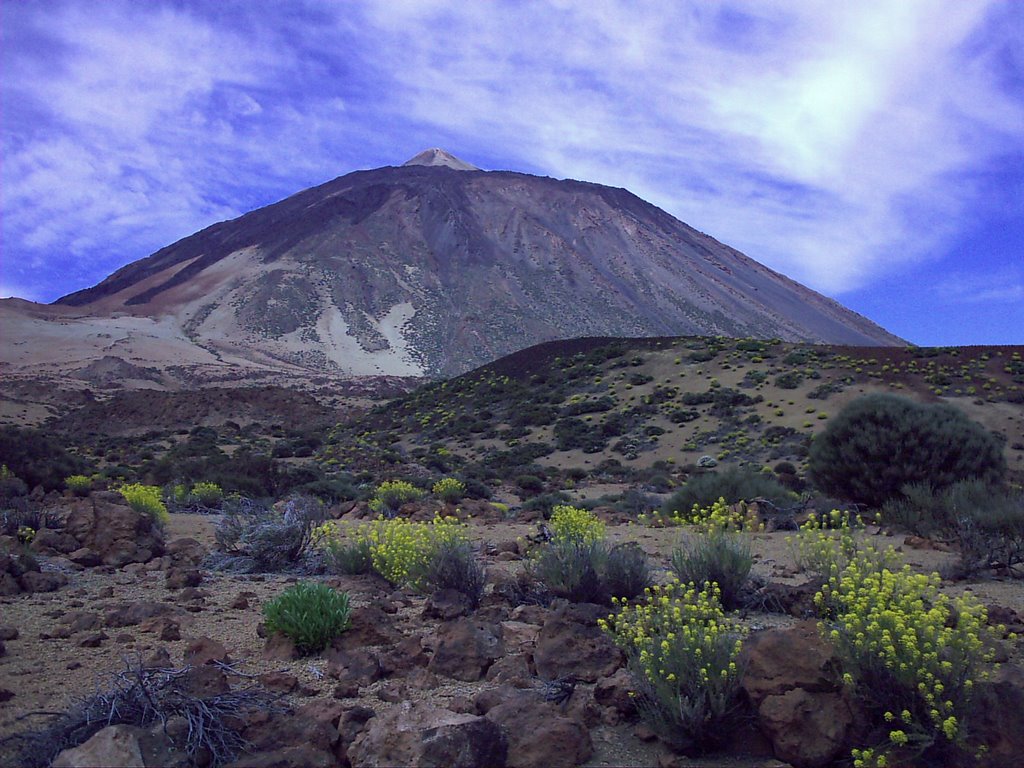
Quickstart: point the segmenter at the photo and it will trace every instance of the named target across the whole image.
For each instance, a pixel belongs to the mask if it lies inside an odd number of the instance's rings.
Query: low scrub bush
[[[192,487],[191,494],[202,506],[210,508],[218,507],[222,502],[224,498],[224,492],[218,484],[210,482],[197,482]]]
[[[647,556],[639,546],[625,544],[612,547],[602,540],[556,539],[539,548],[527,565],[530,577],[544,585],[551,594],[576,602],[609,604],[613,597],[632,598],[649,585],[651,581]]]
[[[731,467],[720,472],[707,472],[693,476],[671,496],[661,509],[663,515],[668,516],[678,510],[690,510],[696,505],[703,507],[711,507],[720,498],[729,504],[763,498],[777,505],[781,505],[792,499],[793,495],[774,478],[758,472]]]
[[[140,514],[144,514],[151,518],[156,524],[162,527],[168,522],[169,518],[166,506],[162,500],[162,493],[159,487],[134,483],[121,486],[118,491],[133,510]]]
[[[960,410],[948,405],[924,405],[890,395],[869,395],[852,402],[836,415],[811,445],[808,468],[811,480],[821,490],[841,498],[879,508],[891,499],[897,498],[909,483],[926,483],[940,490],[962,480],[975,479],[992,484],[1001,481],[1006,469],[1001,441],[979,424],[968,419]]]
[[[301,560],[311,541],[314,528],[325,519],[326,511],[321,501],[311,497],[296,497],[280,503],[269,509],[248,500],[237,500],[227,504],[222,517],[215,530],[215,538],[220,549],[229,556],[221,565],[227,568],[249,571],[275,572],[295,567]]]
[[[729,721],[736,714],[741,672],[738,660],[742,645],[742,628],[726,616],[719,599],[717,587],[672,582],[666,585],[650,587],[642,600],[634,603],[618,599],[619,612],[599,622],[627,656],[629,669],[639,690],[636,700],[639,712],[658,736],[673,747],[691,753],[701,753],[720,746],[730,733]]]
[[[458,591],[467,597],[474,608],[478,606],[483,595],[486,581],[486,571],[478,559],[476,548],[468,541],[452,538],[440,540],[424,565],[417,582],[424,591],[434,592],[446,589]]]
[[[373,573],[373,566],[371,548],[371,543],[367,538],[357,537],[349,539],[344,539],[334,536],[327,536],[320,545],[325,557],[327,567],[331,572],[346,575],[355,575]]]
[[[989,569],[1005,575],[1021,576],[1020,567],[1024,562],[1024,495],[988,492],[987,496],[963,483],[964,487],[950,489],[951,504],[957,511],[953,531],[960,553],[954,575],[963,578]],[[981,497],[969,505],[962,497],[968,497],[973,493]]]
[[[299,582],[265,604],[263,610],[267,630],[282,633],[291,639],[300,653],[306,654],[319,652],[349,627],[350,608],[347,594],[333,589],[323,584],[307,582]]]
[[[432,488],[432,493],[446,503],[457,503],[463,498],[466,492],[466,488],[465,484],[456,478],[446,477],[435,483]]]
[[[346,573],[374,571],[395,585],[407,586],[424,593],[445,588],[455,589],[466,594],[475,605],[482,595],[485,573],[468,538],[467,527],[455,518],[436,516],[432,522],[417,522],[399,518],[389,519],[383,518],[354,527],[345,528],[332,522],[320,526],[315,533],[317,545],[326,552],[329,564],[339,572]]]
[[[831,641],[841,659],[845,682],[865,707],[875,725],[888,733],[888,745],[854,751],[855,766],[875,766],[910,763],[923,756],[927,764],[958,764],[968,741],[971,693],[977,681],[987,678],[995,635],[986,625],[986,608],[970,595],[952,598],[940,592],[939,575],[914,574],[908,566],[891,570],[869,554],[856,554],[840,572],[832,576],[814,599],[825,615],[820,625],[823,635]]]
[[[34,538],[35,533],[42,528],[58,528],[61,524],[61,516],[57,510],[45,508],[32,501],[27,497],[17,497],[4,501],[0,506],[0,534],[15,536],[22,540],[27,534],[29,539]]]
[[[762,530],[763,526],[756,514],[744,503],[730,504],[722,497],[709,506],[694,505],[688,513],[673,511],[668,515],[658,512],[643,520],[662,525],[692,525],[700,531],[707,533],[723,532],[754,531]]]
[[[90,477],[83,475],[70,475],[64,481],[66,489],[76,496],[87,496],[92,487],[92,481]]]
[[[0,426],[0,466],[6,466],[13,475],[19,478],[31,489],[41,485],[45,491],[60,490],[64,487],[64,479],[70,475],[83,473],[90,470],[87,462],[79,456],[69,453],[60,440],[41,430],[11,426]]]
[[[390,518],[395,516],[402,505],[420,499],[423,495],[423,491],[408,482],[400,480],[386,481],[376,487],[373,498],[369,502],[370,508],[379,515]]]
[[[753,561],[750,545],[734,533],[716,531],[700,535],[691,542],[673,550],[670,560],[671,569],[681,583],[693,583],[698,586],[717,585],[722,605],[728,611],[739,606],[743,589],[749,577]]]

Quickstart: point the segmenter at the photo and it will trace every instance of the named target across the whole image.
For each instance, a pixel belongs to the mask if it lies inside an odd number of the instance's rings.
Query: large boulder
[[[369,724],[348,749],[347,754],[353,768],[376,766],[407,766],[411,768],[474,768],[478,766],[501,768],[506,765],[508,744],[501,727],[491,720],[478,716],[457,713],[428,704],[405,702],[371,719]]]
[[[470,618],[466,618],[443,624],[436,636],[434,654],[427,667],[431,672],[464,681],[473,682],[481,679],[492,664],[504,654],[501,625],[487,622],[476,621]]]
[[[771,740],[775,756],[799,768],[824,768],[847,749],[850,730],[854,723],[854,715],[846,700],[835,692],[813,692],[800,688],[795,688],[783,694],[768,696],[758,709],[759,723]]]
[[[970,718],[968,726],[973,737],[987,746],[987,751],[979,764],[988,768],[1014,768],[1020,765],[1024,751],[1024,668],[1011,664],[1002,664],[990,679],[976,683],[971,703]]]
[[[548,617],[537,636],[534,658],[537,673],[541,678],[549,680],[565,677],[572,677],[590,683],[611,675],[625,663],[624,655],[607,634],[580,612],[579,607],[571,607],[555,612]]]
[[[105,727],[79,746],[61,751],[51,764],[56,768],[93,768],[100,766],[107,768],[184,768],[190,764],[184,750],[174,748],[162,725],[158,723],[152,728],[148,729],[125,725],[116,725]]]
[[[162,531],[150,516],[137,512],[124,504],[116,503],[108,497],[95,495],[90,498],[75,502],[67,518],[64,531],[76,539],[81,548],[94,552],[102,564],[119,567],[132,563],[146,563],[164,553],[164,543]]]
[[[745,670],[741,684],[757,714],[760,729],[771,742],[775,756],[799,768],[823,768],[854,746],[857,712],[842,688],[838,661],[831,646],[821,638],[816,622],[807,620],[787,629],[769,630],[752,635],[744,645]]]
[[[508,740],[508,756],[507,765],[511,768],[572,768],[585,762],[592,755],[593,747],[587,726],[582,720],[541,699],[536,691],[522,691],[487,710],[485,717],[501,726]]]

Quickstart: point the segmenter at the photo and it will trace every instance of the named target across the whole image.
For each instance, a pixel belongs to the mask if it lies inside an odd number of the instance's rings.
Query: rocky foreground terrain
[[[121,687],[143,680],[208,707],[239,708],[228,719],[246,743],[232,766],[423,765],[564,766],[568,765],[810,767],[847,764],[850,748],[865,738],[857,704],[844,689],[832,651],[818,631],[809,589],[782,532],[750,533],[760,599],[738,615],[750,632],[745,644],[741,716],[712,756],[694,759],[665,748],[638,716],[622,654],[596,624],[610,609],[593,604],[531,600],[521,587],[523,566],[541,515],[508,522],[502,507],[477,500],[446,508],[423,502],[402,508],[405,516],[428,520],[438,509],[467,518],[489,573],[484,599],[475,609],[458,593],[423,594],[394,588],[378,576],[315,576],[351,596],[353,625],[321,654],[301,657],[283,636],[263,636],[261,607],[300,577],[299,573],[240,574],[210,569],[217,515],[173,514],[164,531],[120,502],[119,495],[100,491],[87,498],[51,497],[55,528],[40,530],[27,550],[6,539],[0,559],[0,762],[63,765],[205,766],[216,756],[208,750],[187,754],[190,720],[180,716],[144,727],[94,725],[76,735],[56,717],[82,697],[115,690],[114,674],[122,673]],[[989,746],[981,765],[1013,767],[1024,748],[1024,677],[1020,643],[1008,633],[1023,630],[1024,590],[1016,580],[989,579],[945,585],[951,593],[969,590],[988,606],[991,622],[1005,624],[997,657],[1005,662],[992,680],[979,684],[971,711],[974,734]],[[643,527],[608,508],[598,508],[613,542],[634,542],[648,552],[662,580],[669,552],[685,534],[680,529]],[[868,534],[880,544],[893,545],[915,570],[940,569],[955,556],[940,544],[871,528]],[[362,503],[334,509],[343,519],[360,520],[371,514]],[[34,730],[43,734],[26,743],[11,735]]]

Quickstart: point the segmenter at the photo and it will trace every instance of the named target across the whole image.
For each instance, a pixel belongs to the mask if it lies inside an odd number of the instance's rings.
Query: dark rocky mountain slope
[[[452,375],[538,342],[582,336],[649,336],[718,335],[860,345],[891,345],[901,341],[866,319],[690,227],[624,189],[502,171],[482,172],[441,150],[427,150],[405,165],[351,173],[230,221],[217,224],[122,268],[94,287],[62,297],[54,308],[63,319],[114,318],[151,321],[173,336],[176,356],[192,345],[200,358],[355,375]]]

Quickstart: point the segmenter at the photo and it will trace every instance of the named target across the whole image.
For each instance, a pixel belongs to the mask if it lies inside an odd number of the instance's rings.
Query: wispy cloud
[[[1020,5],[996,0],[876,0],[853,4],[740,0],[705,4],[450,2],[136,3],[4,5],[3,281],[26,286],[40,274],[70,291],[180,236],[354,168],[400,162],[425,146],[442,145],[483,168],[510,168],[626,186],[689,223],[814,287],[836,294],[862,286],[904,263],[925,259],[959,226],[962,212],[988,192],[975,179],[1024,142],[1024,111]]]

